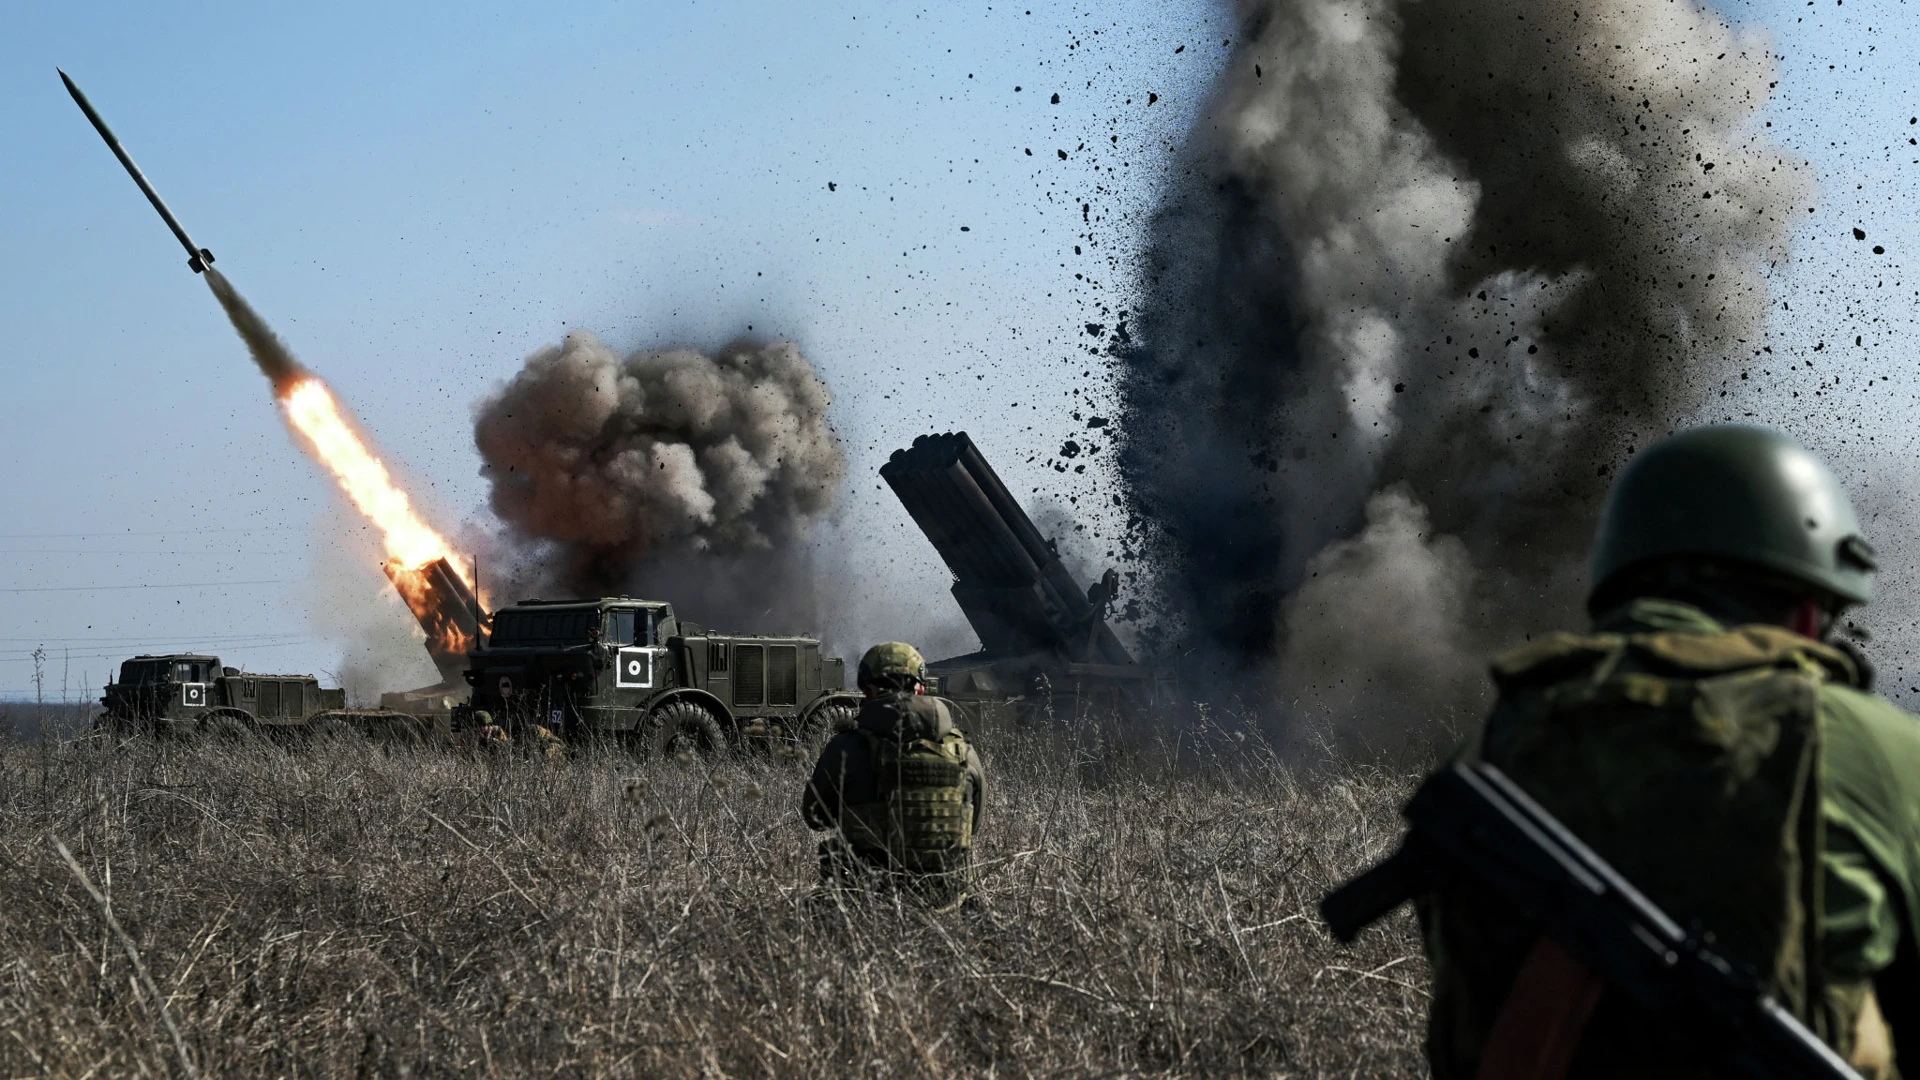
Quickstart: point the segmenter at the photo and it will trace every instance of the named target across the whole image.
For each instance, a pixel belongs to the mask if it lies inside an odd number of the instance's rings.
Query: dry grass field
[[[1409,1077],[1426,1074],[1419,1052],[1426,975],[1407,913],[1344,949],[1323,936],[1312,910],[1323,889],[1391,846],[1410,775],[1366,766],[1311,770],[1279,763],[1259,742],[1210,727],[1204,734],[1119,741],[1085,729],[983,734],[990,798],[977,903],[941,916],[883,897],[817,892],[814,839],[796,820],[804,766],[780,758],[647,764],[589,751],[563,760],[383,748],[352,738],[299,747],[78,740],[0,742],[0,1067],[5,1076],[1087,1076],[1112,1074]]]

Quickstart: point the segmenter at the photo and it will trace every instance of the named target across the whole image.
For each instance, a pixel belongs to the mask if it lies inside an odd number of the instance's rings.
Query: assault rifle
[[[1759,1080],[1860,1080],[1848,1064],[1765,992],[1756,979],[1712,951],[1702,931],[1682,928],[1492,765],[1456,763],[1425,781],[1404,810],[1410,829],[1398,852],[1326,895],[1319,909],[1334,937],[1345,943],[1396,907],[1447,880],[1479,880],[1530,919],[1577,964],[1660,1021],[1703,1035],[1709,1055],[1721,1059],[1737,1076]]]

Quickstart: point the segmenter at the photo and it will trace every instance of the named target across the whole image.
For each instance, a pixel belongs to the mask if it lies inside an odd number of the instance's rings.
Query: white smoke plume
[[[682,597],[697,619],[805,630],[818,622],[813,573],[805,543],[812,526],[830,509],[847,469],[840,442],[826,420],[830,402],[826,386],[793,342],[736,342],[710,354],[689,348],[641,351],[622,358],[589,333],[578,331],[527,359],[524,368],[479,407],[474,431],[495,512],[520,550],[510,588],[522,597],[553,589],[570,596],[631,592],[671,600]]]
[[[380,540],[370,527],[342,525],[356,517],[344,500],[335,498],[332,512],[316,519],[313,526],[311,577],[304,587],[308,623],[314,633],[335,643],[341,651],[337,666],[328,672],[346,692],[351,705],[376,706],[383,692],[430,686],[440,681],[419,625],[389,581],[374,570],[384,558]]]
[[[276,397],[283,395],[308,373],[271,327],[220,272],[209,266],[203,272],[206,281],[263,374],[270,379]]]
[[[1633,450],[1703,404],[1722,375],[1763,346],[1767,265],[1784,257],[1793,215],[1807,213],[1809,170],[1769,140],[1755,115],[1768,98],[1775,63],[1766,40],[1687,0],[1244,0],[1242,40],[1189,149],[1193,181],[1162,208],[1138,347],[1126,361],[1123,462],[1145,548],[1157,561],[1166,615],[1217,669],[1274,678],[1297,709],[1349,721],[1395,708],[1471,711],[1481,682],[1477,664],[1427,663],[1430,651],[1475,658],[1532,630],[1578,621],[1585,549],[1611,472]]]

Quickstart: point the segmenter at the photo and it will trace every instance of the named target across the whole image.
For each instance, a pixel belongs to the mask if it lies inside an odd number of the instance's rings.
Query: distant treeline
[[[0,738],[35,740],[44,736],[68,737],[88,730],[100,708],[97,702],[90,700],[38,703],[31,699],[0,699]]]

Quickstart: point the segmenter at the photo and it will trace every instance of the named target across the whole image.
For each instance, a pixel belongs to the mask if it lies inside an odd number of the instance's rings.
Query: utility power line
[[[322,636],[290,630],[283,631],[234,634],[158,637],[147,635],[126,635],[106,637],[69,637],[65,638],[39,636],[0,637],[0,642],[28,642],[51,647],[65,645],[108,645],[113,644],[181,640],[215,641],[277,640],[298,637],[318,637]]]
[[[50,662],[57,659],[131,659],[123,649],[123,651],[72,654],[48,655],[45,661]],[[253,652],[296,647],[311,647],[307,641],[286,641],[245,646],[240,651]],[[0,658],[0,664],[15,664],[32,663],[32,655]],[[172,652],[182,652],[177,649]]]
[[[292,526],[265,526],[261,527],[237,527],[142,531],[129,530],[125,531],[103,530],[88,532],[46,533],[0,533],[0,539],[39,539],[186,535],[195,535],[207,533],[239,533],[284,532],[300,527]]]
[[[94,586],[0,588],[0,593],[16,594],[24,593],[67,592],[83,592],[196,588],[209,588],[292,584],[284,580],[251,580],[196,583],[162,584],[141,584]]]
[[[246,556],[296,557],[307,553],[298,551],[252,551],[234,548],[214,549],[155,549],[149,550],[115,549],[50,548],[32,549],[0,549],[0,556],[27,555],[69,555],[102,556],[129,555],[150,556],[155,555]]]

